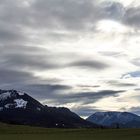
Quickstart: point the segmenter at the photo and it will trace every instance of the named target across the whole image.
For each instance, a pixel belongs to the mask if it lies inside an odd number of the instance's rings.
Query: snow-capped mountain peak
[[[8,99],[9,98],[16,98],[18,96],[22,96],[26,94],[23,92],[18,91],[14,90],[0,90],[0,101],[3,101]]]
[[[133,125],[134,127],[134,123],[138,122],[139,125],[140,123],[140,117],[134,114],[127,112],[119,112],[111,111],[109,112],[97,112],[87,118],[88,121],[93,122],[97,124],[99,124],[103,126],[112,127],[116,127],[116,124],[118,127],[118,125],[122,127],[128,126],[126,127],[128,127],[131,122],[132,127]]]
[[[62,128],[67,127],[71,128],[91,127],[99,127],[96,125],[86,121],[81,118],[76,114],[72,112],[68,109],[67,108],[63,108],[49,107],[42,104],[38,101],[33,98],[27,94],[26,93],[14,90],[0,90],[0,121],[8,123],[32,125],[33,126],[53,127],[58,127]]]
[[[42,106],[38,101],[35,100],[31,97],[25,93],[20,91],[12,90],[0,90],[0,111],[11,109],[33,109],[37,110],[37,108],[41,108],[39,109],[43,108],[43,104]]]

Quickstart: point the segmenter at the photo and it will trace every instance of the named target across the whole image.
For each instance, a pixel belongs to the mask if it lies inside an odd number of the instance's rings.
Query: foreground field
[[[0,140],[119,140],[140,140],[140,129],[105,129],[83,129],[51,129],[37,128],[22,126],[15,126],[3,124],[0,124]]]

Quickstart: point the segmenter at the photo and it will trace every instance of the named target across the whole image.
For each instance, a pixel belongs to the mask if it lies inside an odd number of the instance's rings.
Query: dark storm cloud
[[[0,45],[0,51],[1,49],[0,56],[0,88],[8,88],[8,89],[12,88],[20,90],[24,90],[35,96],[37,98],[36,94],[44,94],[44,95],[48,94],[48,95],[59,89],[60,90],[61,89],[65,90],[71,87],[60,85],[60,87],[57,83],[61,83],[61,79],[53,78],[47,78],[43,79],[34,75],[30,70],[34,69],[35,70],[40,70],[53,69],[58,67],[58,65],[56,64],[51,63],[50,59],[52,55],[47,49],[43,49],[38,47],[19,45],[18,46],[14,45],[9,46],[5,45],[6,46],[2,45],[1,47]],[[53,84],[53,85],[50,84],[54,83]]]
[[[84,0],[77,1],[71,0],[39,0],[27,1],[25,5],[25,1],[11,0],[10,2],[7,0],[4,1],[2,0],[0,8],[0,40],[2,44],[25,44],[36,41],[41,37],[49,40],[65,39],[72,38],[72,36],[76,36],[74,38],[78,36],[75,32],[79,32],[84,30],[93,31],[93,33],[96,33],[96,24],[98,21],[106,19],[115,20],[124,24],[135,27],[139,27],[140,24],[139,20],[140,12],[139,7],[124,7],[121,3],[115,2],[104,2],[99,5],[98,1]],[[57,32],[60,31],[65,31],[65,30],[73,34]],[[34,33],[34,38],[31,37]]]
[[[13,0],[9,2],[7,0],[1,2],[1,12],[0,16],[2,20],[2,23],[6,23],[6,26],[9,27],[13,26],[14,28],[11,29],[16,29],[16,27],[23,27],[16,30],[15,31],[17,32],[21,30],[22,32],[22,28],[30,27],[32,29],[45,29],[46,31],[54,29],[60,29],[64,28],[69,30],[81,30],[91,28],[93,28],[96,23],[100,20],[105,19],[110,19],[117,20],[121,18],[123,14],[124,10],[123,6],[121,3],[113,2],[105,2],[101,4],[97,4],[97,1],[85,0],[76,1],[72,0],[41,0],[37,0],[29,1],[29,5],[25,7],[24,3],[17,0]],[[25,35],[24,31],[23,34]],[[8,12],[11,11],[13,12]]]
[[[78,67],[91,69],[95,69],[102,70],[109,67],[109,65],[99,61],[93,60],[78,60],[80,61],[76,61],[69,64],[69,66],[74,67]]]
[[[125,91],[120,91],[106,90],[102,90],[104,91],[94,92],[84,92],[75,94],[63,95],[59,95],[63,97],[64,98],[68,98],[68,99],[72,98],[70,99],[77,98],[82,98],[80,99],[84,98],[96,100],[100,99],[107,96],[116,96],[118,93],[123,92]]]
[[[39,70],[44,70],[53,69],[60,68],[60,66],[56,63],[52,62],[50,58],[45,55],[46,56],[41,55],[29,54],[30,55],[26,54],[22,55],[20,54],[16,54],[18,55],[14,55],[10,56],[10,55],[5,58],[5,64],[7,64],[9,66],[16,66],[14,67],[18,66],[20,68],[27,68]]]
[[[137,89],[133,89],[136,91],[140,91],[140,88],[135,88]]]
[[[6,44],[12,43],[10,44],[14,43],[15,40],[17,44],[18,43],[20,42],[20,43],[26,40],[26,38],[22,32],[20,32],[18,28],[12,29],[7,29],[7,27],[5,27],[3,28],[2,26],[2,29],[0,25],[0,42]]]
[[[97,108],[93,106],[94,107],[86,106],[88,107],[81,106],[81,107],[71,109],[78,114],[78,115],[83,117],[87,117],[95,113],[96,112],[100,112],[105,110],[103,110],[97,109]]]
[[[31,13],[32,17],[32,24],[36,26],[36,25],[42,27],[46,26],[55,28],[57,29],[64,28],[68,30],[77,30],[79,31],[85,29],[91,29],[95,28],[97,22],[101,20],[108,19],[117,21],[131,26],[132,25],[136,25],[136,27],[139,23],[138,19],[139,15],[139,7],[124,7],[122,3],[116,2],[107,1],[100,3],[97,2],[99,1],[83,0],[78,1],[70,0],[43,0],[37,1],[39,0],[34,0],[34,1],[30,7],[32,11]],[[42,21],[43,18],[43,23]]]
[[[67,85],[58,84],[54,84],[54,80],[52,83],[52,84],[48,82],[47,78],[45,82],[44,80],[44,84],[30,84],[24,85],[22,88],[29,93],[29,94],[38,99],[57,99],[58,97],[58,95],[57,94],[66,92],[72,90],[72,87]],[[42,82],[43,83],[42,80],[40,83]]]
[[[32,85],[30,86],[29,84],[30,87],[37,88],[45,89],[47,91],[48,89],[49,92],[53,90],[53,89],[58,90],[65,90],[72,89],[72,87],[71,86],[61,85],[48,85],[50,84],[46,85],[45,84],[43,85]]]
[[[24,22],[23,22],[27,14],[25,14],[27,10],[25,10],[19,2],[18,0],[10,0],[12,1],[4,0],[6,1],[2,0],[0,2],[0,34],[0,40],[1,44],[20,44],[24,43],[28,40],[28,36],[25,34],[24,29]]]
[[[66,29],[70,31],[74,30],[78,30],[89,29],[94,28],[99,20],[108,19],[119,21],[125,24],[126,24],[139,27],[139,18],[140,12],[139,7],[124,7],[121,3],[115,2],[107,2],[107,1],[100,4],[95,0],[94,1],[88,0],[82,0],[78,1],[72,0],[39,0],[27,1],[29,5],[24,5],[25,1],[22,2],[17,0],[11,0],[10,2],[6,0],[5,1],[1,0],[0,15],[0,19],[1,17],[0,26],[0,30],[5,29],[3,36],[4,37],[8,39],[13,37],[11,35],[23,38],[26,36],[30,37],[29,36],[25,31],[24,33],[24,28],[29,28],[34,30],[34,29],[38,32],[40,31],[38,30],[49,32],[52,37],[52,31],[63,29]],[[65,36],[64,33],[63,36]]]
[[[58,68],[60,66],[56,63],[54,63],[51,61],[51,57],[53,57],[50,52],[45,49],[29,46],[24,46],[20,45],[18,46],[0,46],[1,53],[0,51],[1,64],[0,68],[2,67],[6,68],[19,69],[23,70],[26,69],[37,69],[42,70]]]
[[[101,13],[101,18],[99,20],[105,19],[109,19],[114,20],[121,23],[129,26],[133,28],[138,29],[140,28],[140,6],[130,7],[132,6],[126,7],[124,7],[124,5],[118,2],[110,2],[112,1],[108,2],[106,1],[102,3],[100,8],[100,4],[99,7],[99,8],[102,14]]]
[[[101,86],[99,85],[77,85],[78,87],[87,88],[97,88]]]
[[[14,83],[19,84],[17,83],[22,81],[25,82],[27,80],[31,80],[32,78],[32,74],[31,74],[27,72],[18,71],[14,70],[2,69],[0,69],[0,83],[3,84],[5,83],[14,84]]]
[[[7,68],[9,67],[13,69],[32,70],[42,70],[40,71],[49,70],[53,70],[66,68],[75,67],[81,67],[96,70],[102,70],[108,67],[109,67],[109,65],[99,61],[95,60],[79,60],[78,58],[83,56],[75,56],[75,57],[72,62],[66,62],[64,63],[60,62],[64,59],[69,59],[69,57],[71,57],[72,54],[74,56],[74,54],[69,53],[65,54],[57,53],[53,53],[49,51],[46,49],[40,48],[38,47],[18,45],[12,45],[10,46],[0,46],[0,51],[1,49],[0,55],[1,53],[0,58],[1,65],[0,67],[4,67]],[[84,59],[86,59],[85,57]]]
[[[120,53],[122,52],[118,52],[108,51],[104,52],[100,51],[99,53],[102,55],[107,56],[117,57],[118,56],[125,55]]]
[[[31,84],[27,85],[27,89],[32,90],[34,90],[34,94],[39,93],[43,95],[44,95],[44,98],[46,95],[46,98],[53,98],[54,96],[58,96],[53,94],[57,91],[58,93],[59,91],[62,92],[69,90],[73,89],[72,88],[71,86],[63,85],[48,84],[38,84],[30,85]]]
[[[96,8],[91,0],[82,0],[78,1],[72,0],[39,0],[41,1],[35,0],[32,6],[34,19],[36,23],[37,22],[40,26],[48,25],[49,26],[55,26],[58,28],[60,27],[69,29],[80,30],[84,27],[88,26],[88,23],[92,23],[96,18],[92,18],[94,14],[95,17],[96,15]],[[42,22],[40,21],[43,19],[47,19]],[[41,19],[37,21],[36,20],[36,18]]]
[[[24,86],[24,89],[32,94],[32,95],[37,97],[41,99],[49,99],[54,101],[52,102],[56,102],[60,104],[71,103],[75,102],[80,100],[81,101],[85,104],[89,103],[93,103],[103,98],[111,96],[117,97],[118,93],[125,92],[123,91],[118,91],[108,90],[96,92],[82,92],[74,93],[72,92],[72,88],[71,86],[63,85],[44,84],[40,84],[30,85],[31,84]],[[32,91],[33,93],[33,94],[31,93]]]
[[[104,15],[105,13],[104,17],[106,17],[107,15],[108,12],[108,16],[109,19],[113,19],[124,24],[133,28],[138,29],[140,28],[140,6],[138,6],[132,7],[134,6],[125,7],[120,3],[112,2],[112,4],[108,4],[107,9],[108,10],[104,10]]]
[[[1,10],[0,16],[2,20],[2,22],[7,24],[8,27],[10,27],[9,23],[10,21],[11,26],[16,27],[14,26],[20,25],[20,27],[29,27],[37,30],[38,29],[44,29],[49,31],[50,27],[55,29],[62,28],[67,28],[77,30],[81,30],[82,28],[87,26],[90,21],[91,24],[93,20],[97,18],[90,18],[93,17],[92,15],[96,16],[96,8],[91,0],[82,0],[78,1],[70,0],[40,0],[26,1],[29,2],[27,7],[27,5],[25,5],[25,1],[11,0],[10,2],[6,0],[4,1],[2,0],[0,3],[1,3],[0,12]]]
[[[122,3],[116,2],[106,1],[102,3],[98,3],[98,1],[84,0],[77,1],[71,0],[43,0],[37,1],[39,0],[34,0],[30,7],[32,20],[31,21],[32,26],[37,26],[41,28],[48,27],[53,27],[53,29],[63,29],[63,28],[70,31],[74,30],[75,31],[90,30],[96,28],[96,23],[101,20],[106,20],[106,19],[118,21],[128,25],[131,26],[135,25],[135,26],[139,25],[139,7],[124,7]],[[94,31],[97,29],[93,30]]]
[[[124,23],[128,25],[136,28],[140,28],[140,7],[139,6],[137,7],[131,7],[127,9],[125,15],[124,19]]]
[[[118,91],[108,90],[102,90],[104,91],[94,92],[80,92],[76,93],[72,92],[70,93],[71,92],[63,93],[64,92],[60,93],[54,95],[52,99],[50,98],[53,102],[57,102],[60,105],[67,103],[83,102],[81,103],[84,105],[96,102],[101,99],[104,98],[113,96],[114,97],[118,96],[118,94],[124,92],[123,90]]]
[[[125,9],[123,5],[122,4],[118,2],[104,1],[104,2],[100,4],[98,8],[100,12],[100,19],[110,19],[120,21],[123,17],[125,13]]]
[[[91,23],[99,17],[95,18],[97,11],[92,1],[88,0],[82,0],[78,1],[70,0],[39,0],[27,1],[28,3],[29,1],[28,6],[24,4],[25,2],[24,0],[23,2],[16,0],[11,0],[10,2],[6,0],[4,1],[2,0],[0,3],[1,3],[0,12],[1,10],[0,16],[2,20],[2,22],[7,24],[8,27],[10,27],[9,23],[10,21],[11,26],[15,27],[20,25],[20,27],[28,27],[37,29],[41,29],[45,28],[45,30],[50,29],[50,27],[54,28],[55,29],[61,28],[65,28],[77,30],[81,30],[83,26],[84,27],[88,26],[88,23]],[[94,19],[93,17],[94,14]]]
[[[113,86],[120,87],[128,87],[137,86],[137,84],[130,83],[126,83],[115,80],[111,80],[107,82],[108,84]]]

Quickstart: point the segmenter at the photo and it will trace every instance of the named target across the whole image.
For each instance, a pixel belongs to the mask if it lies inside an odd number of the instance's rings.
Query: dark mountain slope
[[[81,118],[77,115],[66,108],[61,108],[51,107],[45,106],[40,103],[36,100],[29,96],[28,94],[24,93],[14,90],[0,90],[0,121],[3,122],[15,124],[21,124],[35,126],[47,127],[54,128],[52,127],[65,128],[85,128],[98,127],[98,126],[87,121]]]

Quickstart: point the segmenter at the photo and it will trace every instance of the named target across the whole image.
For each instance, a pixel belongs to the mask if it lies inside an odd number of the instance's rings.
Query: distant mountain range
[[[134,114],[127,112],[97,112],[87,118],[86,120],[90,122],[95,123],[104,127],[113,128],[140,128],[140,116],[138,116]]]
[[[50,107],[42,105],[42,104],[27,94],[23,92],[21,92],[14,90],[0,90],[0,121],[12,124],[20,124],[25,125],[38,126],[52,128],[95,128],[99,126],[95,124],[87,121],[81,118],[77,115],[66,108],[62,108]]]

